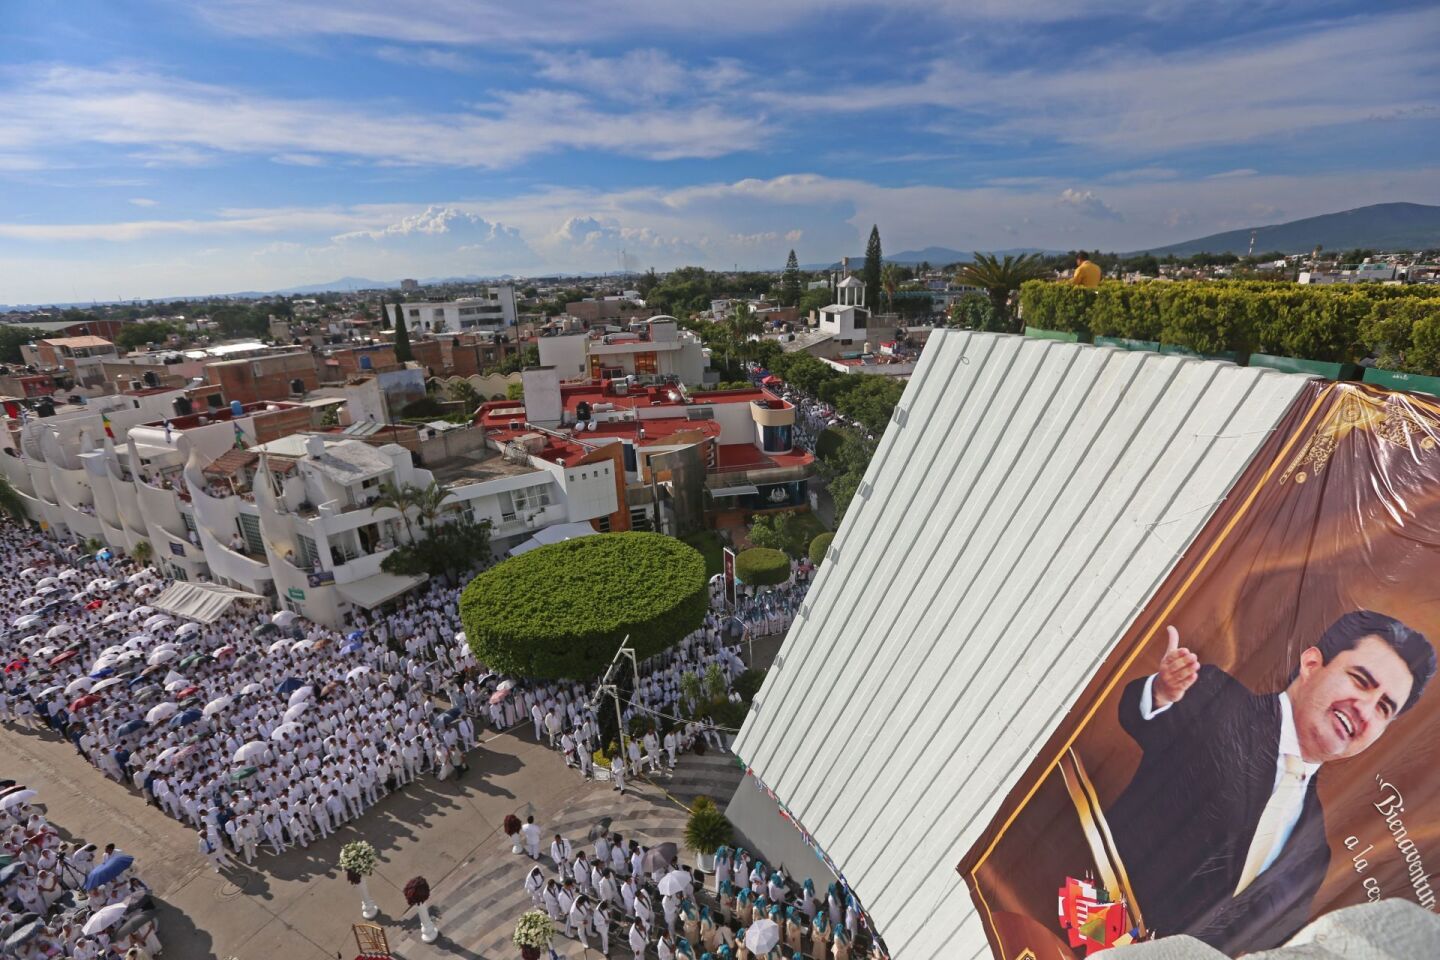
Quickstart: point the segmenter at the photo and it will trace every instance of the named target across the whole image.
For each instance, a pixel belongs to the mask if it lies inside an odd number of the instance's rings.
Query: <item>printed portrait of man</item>
[[[1287,686],[1279,692],[1256,693],[1218,667],[1200,662],[1172,625],[1157,672],[1129,683],[1118,706],[1121,727],[1143,749],[1139,767],[1105,815],[1147,931],[1157,937],[1189,933],[1232,956],[1280,945],[1306,924],[1330,860],[1317,782],[1324,765],[1363,753],[1418,701],[1436,670],[1436,652],[1425,636],[1389,615],[1361,610],[1342,615],[1299,654]]]

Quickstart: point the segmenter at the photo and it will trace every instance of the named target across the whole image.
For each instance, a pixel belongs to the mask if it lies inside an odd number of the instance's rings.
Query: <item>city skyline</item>
[[[1212,22],[1196,22],[1181,3],[1106,4],[1086,10],[1050,3],[730,5],[722,11],[645,2],[600,8],[538,2],[516,11],[489,4],[140,0],[125,4],[21,5],[0,77],[0,303],[82,301],[285,287],[353,275],[383,278],[781,265],[791,247],[807,263],[859,252],[872,222],[879,224],[888,249],[1092,246],[1123,250],[1386,201],[1440,202],[1437,169],[1423,158],[1436,143],[1440,19],[1419,3],[1386,4],[1359,17],[1337,4],[1231,4]]]

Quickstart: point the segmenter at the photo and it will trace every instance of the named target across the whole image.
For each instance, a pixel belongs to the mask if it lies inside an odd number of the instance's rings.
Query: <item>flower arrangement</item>
[[[408,906],[418,906],[427,902],[430,896],[430,891],[427,880],[423,877],[418,876],[408,881],[403,890]]]
[[[372,845],[366,841],[354,841],[343,845],[339,858],[339,866],[345,870],[351,883],[358,883],[360,878],[373,873],[377,863],[377,855]]]
[[[523,914],[517,923],[512,939],[517,946],[542,949],[549,945],[555,934],[555,927],[553,921],[543,910],[530,910]]]

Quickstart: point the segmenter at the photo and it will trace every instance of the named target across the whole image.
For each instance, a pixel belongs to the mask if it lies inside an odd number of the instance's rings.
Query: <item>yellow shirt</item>
[[[1099,286],[1102,272],[1098,265],[1088,260],[1083,260],[1075,269],[1071,283],[1088,289],[1095,289]]]

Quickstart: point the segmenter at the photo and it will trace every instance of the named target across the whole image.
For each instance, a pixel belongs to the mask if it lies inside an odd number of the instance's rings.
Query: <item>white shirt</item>
[[[1272,796],[1285,773],[1284,756],[1289,755],[1301,757],[1301,750],[1291,702],[1287,692],[1279,696],[1281,719],[1274,781],[1272,785]],[[1279,856],[1300,818],[1303,808],[1305,794],[1302,790],[1277,835],[1276,842],[1263,863],[1260,872],[1268,869]],[[1139,706],[1142,719],[1149,720],[1169,709],[1173,703],[1158,708],[1154,708],[1153,685],[1157,675],[1152,674],[1146,681],[1140,700]],[[1304,761],[1302,756],[1304,782],[1308,785],[1321,764]]]

